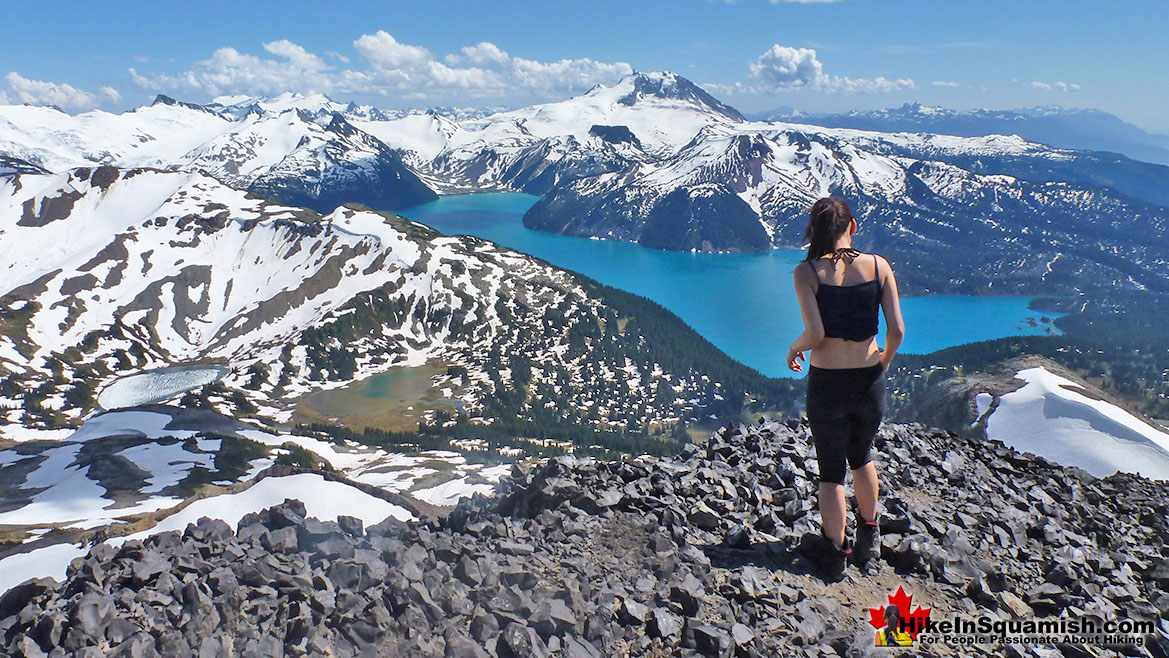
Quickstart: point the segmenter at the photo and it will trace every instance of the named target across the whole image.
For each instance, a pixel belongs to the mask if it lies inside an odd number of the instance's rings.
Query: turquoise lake
[[[584,274],[604,284],[646,297],[664,306],[733,358],[770,376],[795,376],[782,363],[788,347],[803,329],[790,274],[805,254],[801,249],[781,249],[762,254],[717,254],[662,251],[644,248],[632,243],[569,237],[525,229],[521,218],[538,197],[516,193],[454,195],[398,213],[450,235],[474,235],[545,260],[557,266]],[[1060,314],[1028,310],[1029,297],[935,295],[901,298],[907,330],[901,353],[926,353],[957,345],[1008,336],[1059,333],[1049,322]]]

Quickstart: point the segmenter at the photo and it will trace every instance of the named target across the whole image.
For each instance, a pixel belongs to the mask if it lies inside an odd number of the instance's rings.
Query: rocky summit
[[[424,656],[428,657],[819,656],[878,654],[868,608],[883,607],[899,586],[937,619],[966,614],[1005,619],[1064,615],[1152,620],[1156,626],[1139,647],[918,645],[914,655],[999,655],[1020,656],[1169,655],[1169,493],[1163,484],[1124,474],[1100,479],[991,442],[911,425],[886,425],[875,442],[883,490],[881,562],[866,575],[850,566],[843,581],[828,584],[795,547],[803,533],[819,531],[814,495],[817,472],[806,425],[792,420],[729,428],[671,458],[639,458],[606,462],[561,456],[529,470],[517,466],[493,496],[466,499],[442,519],[407,523],[390,520],[367,528],[351,517],[328,523],[305,517],[303,505],[294,500],[243,519],[236,530],[216,519],[116,547],[104,542],[73,562],[64,583],[34,579],[0,597],[0,654],[16,656]]]

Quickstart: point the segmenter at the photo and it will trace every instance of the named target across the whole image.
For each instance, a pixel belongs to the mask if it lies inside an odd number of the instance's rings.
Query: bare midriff
[[[849,341],[839,338],[826,338],[819,345],[811,350],[809,360],[810,365],[818,368],[829,369],[858,368],[870,367],[879,363],[882,356],[875,336],[865,341]]]

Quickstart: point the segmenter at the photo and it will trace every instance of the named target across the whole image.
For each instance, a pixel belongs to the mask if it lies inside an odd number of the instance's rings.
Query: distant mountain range
[[[437,196],[411,172],[388,146],[351,126],[339,113],[315,114],[290,102],[262,110],[254,102],[246,108],[192,105],[161,96],[151,105],[118,115],[96,111],[72,117],[54,108],[29,106],[0,106],[0,152],[14,163],[59,173],[76,167],[110,165],[125,168],[147,167],[207,173],[228,185],[276,201],[328,212],[345,202],[357,202],[383,209],[399,209],[432,200]],[[298,98],[310,110],[311,99]]]
[[[842,113],[805,113],[785,107],[752,115],[755,120],[803,123],[838,128],[846,128],[884,132],[922,132],[972,137],[994,134],[1017,135],[1025,139],[1059,148],[1114,152],[1138,160],[1169,165],[1169,136],[1150,133],[1111,114],[1099,110],[1045,106],[1025,109],[999,110],[980,109],[960,111],[914,103],[908,103],[896,108]]]
[[[936,132],[891,132],[811,125],[811,116],[788,116],[786,121],[752,121],[686,79],[671,73],[638,73],[571,99],[489,114],[385,111],[313,95],[286,94],[270,99],[224,97],[201,107],[160,96],[152,105],[119,115],[97,112],[71,116],[49,107],[0,106],[0,167],[7,171],[58,172],[81,166],[149,167],[204,173],[227,185],[273,201],[327,212],[347,201],[381,209],[403,208],[449,193],[518,190],[543,197],[523,218],[529,228],[577,236],[633,241],[659,250],[754,251],[801,244],[808,205],[829,193],[849,199],[865,227],[858,238],[861,248],[883,251],[896,262],[907,292],[1058,294],[1113,288],[1169,290],[1169,168],[1110,153],[1052,147],[1014,135],[956,136],[938,133],[954,123],[982,133],[994,126],[1041,125],[1043,121],[1106,121],[1101,113],[1057,111],[959,113],[921,106],[824,118],[825,123],[931,128]],[[1123,230],[1137,221],[1142,231]],[[944,256],[948,268],[934,266]]]

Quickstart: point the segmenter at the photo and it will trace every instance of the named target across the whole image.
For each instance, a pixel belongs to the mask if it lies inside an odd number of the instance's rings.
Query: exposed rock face
[[[559,457],[532,471],[517,469],[495,497],[466,500],[442,521],[424,524],[328,522],[304,518],[304,507],[294,500],[243,520],[237,532],[215,520],[116,548],[103,544],[73,563],[67,582],[29,581],[0,598],[0,646],[11,656],[79,655],[111,649],[114,655],[561,656],[778,656],[861,655],[873,651],[867,611],[900,585],[939,614],[974,613],[1000,617],[1071,614],[1158,620],[1161,630],[1127,655],[1165,655],[1169,648],[1169,573],[1165,560],[1169,493],[1146,480],[1126,475],[1099,480],[1005,448],[914,426],[888,426],[876,441],[884,488],[883,561],[876,573],[862,577],[853,567],[843,582],[827,586],[791,547],[803,532],[814,531],[815,460],[808,458],[807,427],[793,422],[744,427],[689,447],[680,458],[601,462]],[[993,649],[997,655],[1052,655],[1021,646]],[[976,649],[918,649],[967,656]]]
[[[660,249],[690,251],[765,251],[770,246],[770,237],[749,206],[728,185],[711,183],[676,189],[652,203],[629,205],[626,191],[622,188],[602,197],[589,197],[588,184],[568,185],[550,191],[524,215],[525,227],[585,237],[594,234],[597,222],[610,225],[607,235],[633,240],[646,247]]]

